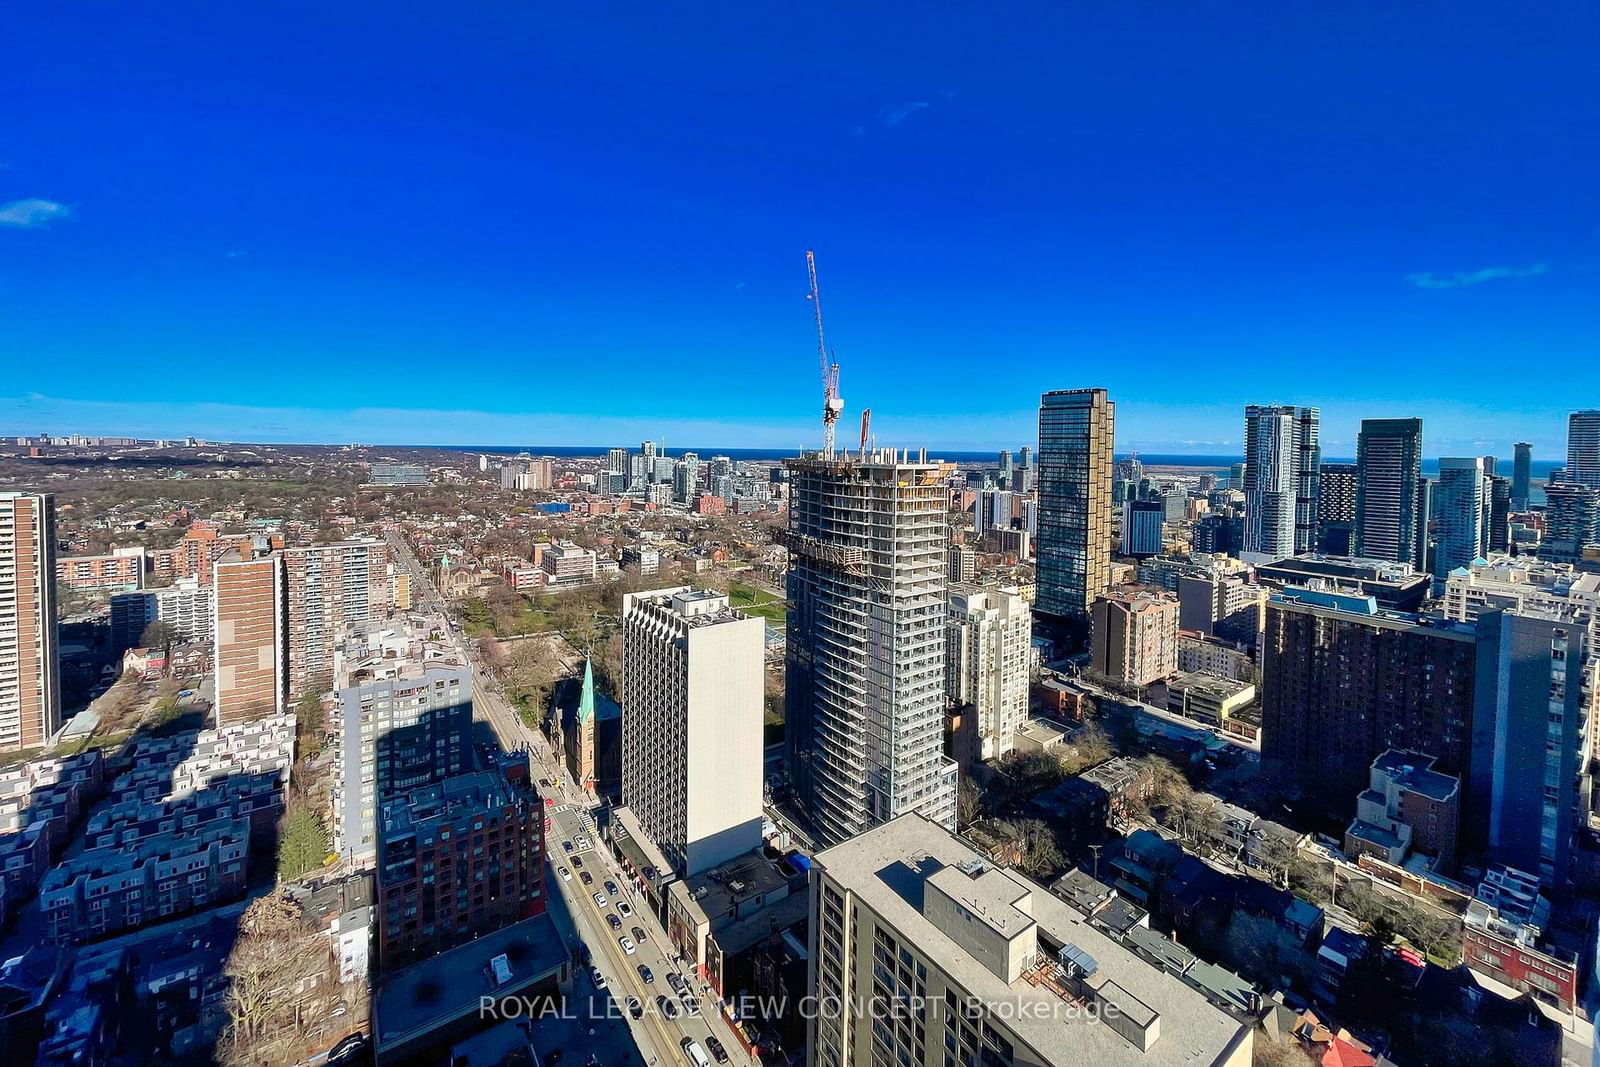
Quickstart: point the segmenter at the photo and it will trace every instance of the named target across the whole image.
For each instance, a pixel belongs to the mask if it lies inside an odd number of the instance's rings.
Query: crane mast
[[[807,249],[806,258],[810,289],[807,297],[813,304],[822,381],[824,390],[823,423],[823,452],[825,457],[831,459],[835,451],[835,426],[844,405],[838,389],[839,369],[837,362],[831,359],[825,336],[814,252]]]

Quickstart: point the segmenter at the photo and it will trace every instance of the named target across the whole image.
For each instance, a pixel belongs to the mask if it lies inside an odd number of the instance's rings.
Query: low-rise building
[[[1577,1004],[1580,982],[1577,954],[1549,942],[1545,936],[1552,909],[1535,876],[1512,868],[1491,866],[1466,910],[1463,955],[1467,967],[1563,1013],[1571,1013]]]
[[[1253,681],[1256,676],[1255,664],[1250,654],[1235,643],[1181,630],[1178,637],[1177,664],[1179,672],[1200,673],[1232,681]]]
[[[57,558],[56,580],[69,588],[108,590],[136,590],[142,588],[146,566],[146,551],[141,545],[112,550],[109,554],[90,556],[63,556]]]
[[[1358,796],[1356,817],[1345,832],[1344,851],[1353,858],[1366,854],[1394,865],[1401,865],[1413,849],[1432,857],[1438,870],[1451,871],[1454,865],[1460,817],[1460,783],[1458,778],[1433,770],[1434,758],[1423,753],[1390,749],[1378,757],[1372,765],[1369,788]]]
[[[1242,710],[1255,702],[1257,694],[1254,683],[1229,680],[1198,672],[1180,673],[1168,682],[1168,710],[1214,727],[1222,728]]]

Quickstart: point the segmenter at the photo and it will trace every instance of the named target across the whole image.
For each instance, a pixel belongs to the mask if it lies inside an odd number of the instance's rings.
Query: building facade
[[[1114,406],[1104,389],[1050,391],[1042,396],[1039,420],[1037,582],[1036,613],[1067,625],[1080,634],[1086,629],[1093,600],[1109,586],[1112,518],[1111,485],[1114,432]]]
[[[282,562],[276,554],[253,559],[225,558],[214,564],[213,595],[216,686],[215,722],[221,727],[285,712],[285,684],[284,588]]]
[[[1469,783],[1472,754],[1476,636],[1472,626],[1380,609],[1372,597],[1289,589],[1268,599],[1262,654],[1262,769],[1299,788],[1304,795],[1328,811],[1348,818],[1367,783],[1373,760],[1390,748],[1413,749],[1435,757],[1437,770],[1463,779],[1465,811],[1474,803]]]
[[[1355,534],[1355,554],[1362,557],[1410,563],[1416,569],[1424,568],[1427,520],[1421,471],[1422,445],[1422,419],[1368,419],[1362,421],[1357,448],[1357,500]]]
[[[1248,405],[1245,410],[1245,524],[1244,551],[1280,557],[1315,549],[1320,460],[1318,408],[1280,405]]]
[[[1122,506],[1121,555],[1139,559],[1156,555],[1161,552],[1164,520],[1164,506],[1161,502],[1141,501],[1129,501]]]
[[[286,642],[289,700],[298,700],[304,693],[325,691],[332,685],[335,651],[347,626],[381,620],[387,616],[391,607],[387,545],[380,539],[364,539],[287,549],[282,553],[287,611]]]
[[[1319,471],[1317,550],[1325,554],[1345,556],[1352,555],[1357,502],[1358,468],[1355,464],[1330,464],[1321,464]]]
[[[1488,551],[1485,536],[1489,528],[1490,506],[1489,484],[1484,472],[1482,459],[1475,457],[1446,457],[1439,460],[1440,472],[1435,499],[1437,520],[1433,559],[1433,571],[1436,587],[1440,586],[1454,569],[1470,564]]]
[[[877,450],[860,459],[832,460],[812,454],[788,464],[791,480],[788,526],[781,536],[791,556],[787,579],[786,678],[790,775],[802,808],[824,841],[840,841],[905,812],[920,811],[944,825],[954,826],[956,766],[943,754],[945,625],[947,592],[946,471],[939,465],[910,459],[895,450]]]
[[[950,593],[947,632],[947,693],[954,706],[970,708],[975,720],[980,759],[999,759],[1012,750],[1015,733],[1028,716],[1032,626],[1030,608],[1016,589],[1000,587],[952,586]]]
[[[1564,476],[1567,481],[1600,489],[1600,410],[1591,409],[1573,412],[1569,415],[1567,461]]]
[[[59,729],[61,722],[58,626],[55,599],[56,551],[55,508],[53,495],[0,492],[0,751],[40,746]]]
[[[622,797],[645,831],[684,877],[708,870],[761,845],[765,621],[730,608],[727,595],[679,587],[623,596]]]
[[[1172,675],[1177,671],[1177,643],[1179,624],[1179,603],[1174,597],[1145,590],[1115,590],[1099,596],[1093,604],[1092,669],[1114,682],[1143,686]]]

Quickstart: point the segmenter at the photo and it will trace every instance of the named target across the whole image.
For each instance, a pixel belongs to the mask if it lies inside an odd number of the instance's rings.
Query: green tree
[[[329,851],[329,839],[321,818],[310,806],[302,803],[292,807],[283,820],[280,835],[278,873],[280,880],[292,880],[322,865]]]

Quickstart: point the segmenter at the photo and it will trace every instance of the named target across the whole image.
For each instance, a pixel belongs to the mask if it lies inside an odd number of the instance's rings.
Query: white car
[[[558,867],[558,871],[560,878],[564,881],[571,881],[571,876],[570,871],[565,867]]]
[[[604,976],[597,967],[591,967],[591,976],[594,987],[602,990],[607,988],[607,983]]]
[[[597,892],[593,894],[593,899],[598,907],[603,908],[607,906],[608,901],[603,893]]]
[[[632,913],[631,906],[624,900],[619,899],[616,906],[619,914],[624,917],[629,917]]]
[[[634,943],[628,936],[623,936],[619,938],[619,944],[627,955],[632,955],[637,951]]]

